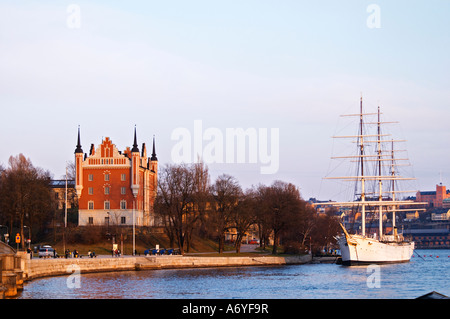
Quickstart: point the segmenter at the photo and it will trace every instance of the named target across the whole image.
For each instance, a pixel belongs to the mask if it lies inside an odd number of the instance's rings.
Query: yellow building
[[[54,195],[53,195],[57,205],[56,210],[64,210],[66,201],[66,180],[51,180],[50,183],[50,187]],[[78,206],[76,194],[75,189],[75,184],[74,180],[67,180],[67,208],[70,209]]]

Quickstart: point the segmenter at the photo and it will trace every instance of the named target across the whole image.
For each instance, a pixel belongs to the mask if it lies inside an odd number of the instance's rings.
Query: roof
[[[420,191],[419,193],[422,195],[431,195],[435,196],[436,195],[436,191]]]
[[[135,126],[134,135],[134,142],[133,147],[131,151],[132,152],[139,152],[138,144],[137,143],[137,139],[136,128]]]
[[[415,299],[450,299],[450,297],[447,296],[442,294],[435,291],[433,291],[429,293],[424,295],[417,298]]]
[[[50,187],[53,188],[65,188],[66,184],[66,180],[65,179],[63,180],[51,180],[50,183]],[[67,185],[70,189],[71,188],[75,187],[75,181],[73,180],[67,180]]]
[[[78,133],[77,144],[75,152],[75,154],[79,153],[83,154],[83,152],[80,141],[80,129],[78,126]]]

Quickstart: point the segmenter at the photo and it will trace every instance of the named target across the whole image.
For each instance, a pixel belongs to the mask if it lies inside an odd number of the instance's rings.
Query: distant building
[[[444,208],[444,204],[449,206],[450,202],[446,201],[446,199],[450,199],[450,190],[446,190],[446,186],[441,185],[436,185],[436,191],[418,191],[416,195],[416,202],[428,202],[430,207],[440,208]]]
[[[411,212],[407,212],[405,216],[406,216],[406,220],[408,221],[415,220],[419,219],[419,215],[420,216],[418,211],[413,211]]]
[[[426,249],[441,248],[450,249],[450,232],[448,228],[442,228],[440,229],[412,229],[404,230],[403,234],[406,236],[411,237],[414,242],[417,249]]]
[[[449,209],[450,209],[450,198],[447,198],[443,200],[443,204],[442,208]]]
[[[56,205],[55,210],[56,208],[55,214],[52,220],[48,226],[51,228],[55,227],[59,227],[63,226],[66,222],[72,224],[77,224],[78,200],[75,189],[75,181],[68,179],[66,185],[66,179],[60,180],[51,180],[49,184],[52,194],[54,197]],[[66,202],[67,204],[67,211],[66,208]]]
[[[61,210],[65,209],[66,197],[66,180],[50,180],[50,187],[52,191],[57,205],[56,209]],[[77,200],[75,192],[75,180],[67,180],[67,208],[70,209],[77,206]]]
[[[133,225],[133,215],[135,226],[153,226],[155,218],[153,208],[156,195],[158,162],[155,151],[155,142],[153,138],[153,150],[151,157],[147,157],[147,150],[144,142],[140,153],[137,142],[136,128],[134,134],[134,143],[131,150],[128,146],[122,154],[107,136],[96,149],[92,143],[89,155],[83,153],[80,141],[80,133],[78,129],[78,139],[75,154],[75,189],[78,197],[79,213],[79,226],[96,225],[117,225],[128,226]]]
[[[442,208],[444,209],[438,209],[431,213],[431,220],[434,221],[446,221],[450,220],[450,209]]]
[[[337,207],[332,205],[336,202],[331,200],[326,201],[318,200],[315,198],[310,198],[307,202],[311,205],[315,204],[314,206],[318,214],[325,214],[327,210],[328,209],[332,207]]]

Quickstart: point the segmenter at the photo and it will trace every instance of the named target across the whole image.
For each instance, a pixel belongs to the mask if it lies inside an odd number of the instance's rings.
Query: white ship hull
[[[414,247],[414,242],[384,242],[358,235],[350,235],[346,235],[338,238],[338,242],[341,250],[342,264],[347,265],[379,263],[396,263],[409,262],[413,253]]]

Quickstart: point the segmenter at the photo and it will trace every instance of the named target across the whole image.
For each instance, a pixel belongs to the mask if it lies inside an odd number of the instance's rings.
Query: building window
[[[124,195],[126,194],[126,187],[121,187],[121,194]]]
[[[91,181],[93,181],[93,174],[89,174],[88,176],[88,180]]]
[[[121,209],[124,210],[125,210],[127,205],[126,204],[126,200],[121,200],[120,205]]]
[[[108,215],[106,218],[105,216],[105,225],[108,225],[109,227],[109,223],[110,219]]]
[[[89,225],[93,225],[93,217],[88,217],[88,223]]]
[[[110,202],[109,201],[105,201],[104,204],[104,208],[105,210],[109,210],[110,208]]]
[[[121,224],[126,224],[126,217],[122,216],[121,219]]]
[[[121,181],[126,181],[126,174],[121,174]]]
[[[93,195],[93,187],[89,187],[88,190],[89,195]]]
[[[109,195],[110,193],[110,187],[106,186],[104,189],[104,191],[105,195]]]
[[[94,208],[94,202],[93,201],[89,201],[88,204],[88,208],[89,210],[93,210]]]
[[[105,176],[105,179],[103,180],[108,181],[110,180],[110,175],[109,174],[105,174],[104,178]]]

